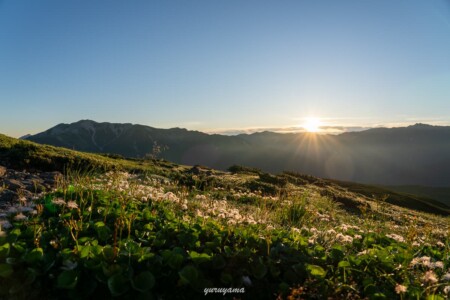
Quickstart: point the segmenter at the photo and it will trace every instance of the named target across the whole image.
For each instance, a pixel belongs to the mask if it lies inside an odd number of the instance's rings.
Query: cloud
[[[230,129],[225,129],[209,130],[205,132],[212,134],[230,135],[249,134],[260,132],[265,132],[265,131],[277,133],[301,133],[306,132],[305,128],[298,126],[292,126],[288,127],[254,127],[250,128]],[[372,127],[352,126],[320,126],[320,134],[340,134],[346,132],[361,131],[366,130]]]

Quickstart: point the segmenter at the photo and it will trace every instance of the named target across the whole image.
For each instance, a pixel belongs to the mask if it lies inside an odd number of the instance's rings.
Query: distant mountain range
[[[130,124],[100,123],[89,120],[83,120],[70,124],[60,124],[41,133],[25,137],[25,139],[44,144],[48,144],[88,152],[98,152],[118,154],[128,157],[142,157],[152,152],[155,144],[168,147],[159,157],[178,163],[191,165],[200,164],[219,169],[225,169],[234,164],[256,167],[268,172],[295,171],[321,177],[365,183],[388,185],[407,185],[450,186],[450,127],[419,124],[398,128],[377,128],[364,131],[344,133],[339,135],[325,135],[306,133],[281,133],[265,132],[232,136],[205,133],[178,128],[166,129],[159,129],[147,126]]]

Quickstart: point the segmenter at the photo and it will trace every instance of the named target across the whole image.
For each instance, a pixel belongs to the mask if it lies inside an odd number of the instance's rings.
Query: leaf
[[[68,289],[73,289],[76,285],[78,281],[78,272],[71,270],[67,271],[64,271],[58,276],[57,281],[57,285],[59,288]]]
[[[7,264],[0,264],[0,277],[6,278],[10,276],[13,272],[13,269],[11,265]]]
[[[41,248],[36,248],[34,249],[25,255],[25,261],[32,264],[42,260],[43,256],[43,249]]]
[[[5,245],[0,246],[0,258],[4,258],[8,256],[10,252],[10,244],[8,243],[3,244]]]
[[[132,284],[133,288],[141,292],[146,292],[153,288],[153,287],[155,283],[155,278],[151,272],[149,271],[144,271],[138,275],[133,279]]]
[[[107,241],[111,236],[111,230],[102,222],[96,222],[94,225],[98,238],[102,241]]]
[[[116,274],[108,279],[108,287],[110,291],[113,296],[118,296],[122,295],[127,292],[129,288],[128,279],[124,276],[121,274]]]
[[[182,264],[184,259],[183,255],[180,254],[173,251],[168,250],[164,250],[162,253],[162,256],[165,262],[173,269],[175,269],[175,270],[180,268]]]
[[[324,278],[326,274],[326,272],[322,267],[315,265],[307,265],[307,269],[310,275],[317,277]]]
[[[186,266],[180,271],[178,273],[183,283],[188,284],[186,283],[192,284],[196,282],[198,278],[198,273],[197,269],[193,266],[187,265],[189,266]]]
[[[18,238],[21,234],[21,230],[18,228],[13,229],[10,233],[9,231],[8,237],[8,241],[12,243],[16,242]]]
[[[444,300],[447,299],[439,295],[428,295],[426,299],[427,300]]]
[[[209,261],[211,258],[211,256],[205,253],[198,253],[194,251],[191,251],[189,255],[190,255],[191,260],[196,264],[198,264]]]
[[[74,185],[69,185],[67,189],[68,192],[70,193],[74,193],[75,192],[75,188]]]
[[[102,250],[104,258],[109,261],[114,259],[115,257],[114,253],[114,249],[109,245],[106,245]]]
[[[26,250],[26,245],[23,244],[25,243],[19,242],[17,243],[15,243],[12,245],[15,250],[20,253],[24,253]]]
[[[227,285],[231,285],[233,281],[233,279],[232,275],[226,272],[222,272],[221,275],[220,280],[223,284]]]
[[[212,261],[213,268],[217,269],[221,269],[225,267],[226,266],[226,262],[222,255],[218,254],[213,256]]]
[[[91,246],[87,245],[85,246],[79,246],[80,256],[80,258],[84,258],[92,256],[90,255],[91,253]]]
[[[266,266],[262,263],[260,262],[259,262],[252,264],[251,268],[252,272],[252,273],[257,279],[261,279],[266,275],[268,270]]]
[[[52,202],[53,198],[51,195],[49,195],[45,197],[44,208],[46,213],[50,213],[51,216],[57,212],[57,206]]]
[[[347,261],[341,261],[338,263],[338,267],[343,268],[349,267],[351,266],[349,262]]]
[[[103,271],[104,275],[108,277],[108,278],[120,273],[124,270],[123,269],[119,264],[113,264],[106,267],[106,266],[103,267]]]
[[[340,261],[345,255],[341,246],[336,245],[331,249],[330,256],[335,262]]]

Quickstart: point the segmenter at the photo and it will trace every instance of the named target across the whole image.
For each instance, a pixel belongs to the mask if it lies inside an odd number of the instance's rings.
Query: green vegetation
[[[387,188],[341,181],[329,180],[332,182],[346,188],[350,191],[370,197],[371,196],[375,198],[382,198],[386,196],[386,202],[404,207],[410,208],[432,213],[436,213],[444,215],[450,215],[450,207],[442,202],[434,200],[430,198],[415,194],[397,192],[393,189],[391,190]]]
[[[102,299],[114,297],[121,299],[196,299],[200,298],[283,299],[446,299],[450,291],[450,218],[391,205],[388,201],[327,181],[294,173],[276,175],[248,172],[226,173],[200,168],[190,169],[162,161],[125,160],[37,145],[0,136],[0,160],[10,163],[15,151],[21,151],[14,159],[37,158],[40,153],[51,159],[49,165],[64,153],[73,161],[85,162],[85,172],[68,172],[55,191],[37,196],[33,204],[15,206],[6,211],[0,230],[0,297],[7,299]],[[243,293],[213,294],[209,288],[243,288]],[[111,170],[107,172],[91,172],[89,166],[92,162],[92,167]],[[31,167],[36,160],[15,163]]]
[[[388,190],[400,193],[416,196],[420,196],[424,198],[433,199],[441,202],[450,207],[450,187],[435,187],[417,186],[413,186],[385,186],[384,188]]]
[[[147,159],[126,159],[119,155],[113,154],[98,154],[86,153],[63,148],[46,145],[41,145],[33,142],[11,138],[4,135],[0,134],[0,163],[11,168],[47,171],[59,171],[63,172],[68,169],[77,170],[83,172],[90,171],[99,172],[103,172],[111,170],[124,170],[132,172],[144,172],[149,171],[155,173],[161,172],[165,173],[177,168],[184,169],[185,167],[173,164],[163,160]]]

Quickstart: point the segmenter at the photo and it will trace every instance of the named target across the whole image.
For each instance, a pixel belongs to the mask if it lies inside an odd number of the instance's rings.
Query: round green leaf
[[[35,263],[41,260],[42,260],[43,256],[43,249],[41,248],[36,248],[34,249],[25,255],[25,261],[27,261],[29,263]]]
[[[226,266],[226,262],[224,258],[219,254],[215,255],[214,254],[212,261],[213,267],[216,269],[221,269],[225,267]]]
[[[69,271],[64,271],[58,276],[57,281],[57,286],[60,288],[69,289],[73,289],[76,285],[78,281],[78,272],[77,272],[73,270],[67,270]]]
[[[150,271],[144,271],[138,275],[133,279],[132,284],[133,288],[141,292],[146,292],[153,288],[153,287],[155,283],[155,279],[153,275]]]
[[[118,274],[113,276],[108,279],[108,287],[110,291],[113,296],[118,296],[122,295],[128,291],[129,287],[129,283],[127,278],[121,274]]]
[[[10,276],[13,272],[13,269],[11,265],[7,264],[0,264],[0,277],[6,278]]]
[[[259,262],[256,263],[251,266],[251,268],[252,274],[258,279],[262,279],[267,273],[268,269],[267,268],[263,263]]]
[[[198,278],[198,272],[196,268],[192,266],[185,266],[179,273],[179,275],[183,283],[188,283],[192,284],[196,282]]]
[[[309,273],[309,274],[315,277],[325,278],[326,272],[322,267],[315,265],[309,265],[308,264],[307,269]]]
[[[351,266],[349,262],[347,261],[341,261],[338,263],[338,267],[343,268],[349,267]]]

